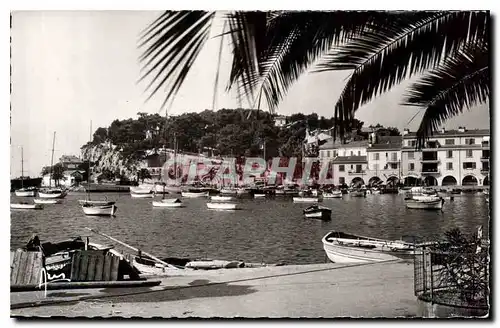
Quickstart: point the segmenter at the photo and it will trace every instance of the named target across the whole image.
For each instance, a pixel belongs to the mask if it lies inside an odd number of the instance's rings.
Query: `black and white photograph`
[[[10,10],[10,190],[10,286],[10,316],[17,319],[37,318],[284,319],[431,319],[456,318],[491,319],[491,232],[493,126],[491,121],[493,14],[488,10],[372,10],[245,10],[169,9],[167,2],[163,10]]]

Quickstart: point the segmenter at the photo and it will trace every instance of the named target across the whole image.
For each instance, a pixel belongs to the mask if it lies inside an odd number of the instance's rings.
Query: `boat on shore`
[[[166,198],[168,199],[163,199],[160,201],[153,201],[152,203],[153,207],[160,207],[175,208],[179,208],[184,207],[184,205],[180,199],[176,198]]]
[[[38,210],[43,209],[43,205],[41,204],[32,204],[24,202],[20,202],[22,203],[11,203],[10,206],[11,209],[22,210]]]
[[[117,206],[113,204],[114,205],[101,205],[85,204],[81,206],[85,215],[94,216],[115,216],[115,214],[117,210]]]
[[[331,231],[323,237],[322,241],[324,249],[329,260],[335,263],[362,263],[386,261],[391,260],[412,258],[415,250],[415,244],[406,242],[401,240],[389,240],[367,237],[336,231]]]
[[[303,213],[306,218],[310,218],[319,219],[326,221],[327,221],[331,220],[331,216],[332,210],[329,208],[317,205],[313,205],[303,210]]]
[[[215,202],[209,202],[205,205],[207,205],[208,209],[225,210],[236,210],[238,209],[238,205],[237,203],[233,203]]]
[[[405,202],[407,208],[410,209],[421,209],[438,210],[442,209],[445,201],[443,198],[439,198],[435,199],[406,199]]]
[[[62,199],[46,199],[40,198],[42,199],[36,198],[34,200],[35,205],[36,204],[58,204],[62,203]]]

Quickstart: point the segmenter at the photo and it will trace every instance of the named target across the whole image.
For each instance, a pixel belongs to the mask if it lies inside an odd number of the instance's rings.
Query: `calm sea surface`
[[[292,264],[321,263],[325,261],[321,239],[329,230],[338,230],[378,238],[398,239],[403,235],[412,235],[428,239],[441,236],[446,230],[457,227],[471,234],[479,224],[484,226],[484,233],[488,234],[489,208],[482,194],[460,195],[453,201],[446,200],[444,212],[406,209],[402,195],[369,195],[365,198],[352,198],[347,195],[342,199],[325,199],[322,204],[333,209],[331,222],[303,218],[302,211],[308,204],[294,204],[291,199],[240,199],[242,210],[225,212],[208,210],[205,204],[207,199],[182,199],[187,207],[178,209],[152,208],[151,199],[132,199],[129,194],[106,194],[109,200],[117,200],[118,209],[116,218],[86,217],[78,204],[78,199],[84,199],[84,194],[70,194],[64,199],[62,204],[46,205],[42,211],[11,211],[11,250],[25,245],[32,234],[38,234],[42,242],[50,241],[55,242],[78,236],[91,236],[91,241],[110,244],[105,238],[94,235],[84,227],[93,228],[159,257],[208,258],[272,263],[281,262]],[[105,194],[92,194],[92,199],[103,199]],[[11,200],[15,201],[16,197],[12,195]]]

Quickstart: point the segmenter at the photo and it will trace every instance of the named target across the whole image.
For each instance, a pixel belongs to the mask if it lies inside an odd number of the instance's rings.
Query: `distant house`
[[[287,117],[282,115],[276,115],[274,119],[274,125],[277,127],[284,127],[287,123]]]
[[[82,163],[83,165],[83,159],[82,161],[79,157],[72,155],[63,155],[59,160],[59,161],[63,166],[65,170],[76,170]]]
[[[58,183],[60,186],[69,187],[73,186],[79,182],[83,180],[83,174],[86,172],[83,170],[65,170],[63,173],[64,176],[63,179],[59,180]],[[42,185],[45,186],[56,186],[56,181],[50,179],[51,175],[52,174],[47,174],[42,177]]]

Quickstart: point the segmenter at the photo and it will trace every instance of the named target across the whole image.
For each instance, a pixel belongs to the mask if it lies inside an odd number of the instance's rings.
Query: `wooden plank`
[[[111,255],[107,255],[104,257],[103,276],[103,281],[110,281],[111,267],[112,258]]]
[[[79,281],[85,281],[86,279],[87,274],[88,270],[88,253],[86,252],[81,252],[80,272],[78,278]]]
[[[74,252],[72,260],[72,264],[70,277],[71,281],[77,281],[79,276],[80,268],[80,263],[81,253],[77,251],[78,252]]]
[[[117,281],[118,279],[118,271],[120,259],[118,256],[112,256],[111,272],[110,276],[110,280],[113,281]]]
[[[100,255],[96,257],[95,270],[94,280],[97,281],[102,281],[103,279],[103,273],[104,261],[105,257],[104,254],[101,253]]]
[[[37,284],[40,282],[40,278],[41,272],[43,265],[43,257],[41,252],[34,252],[34,258],[33,269],[31,277],[29,284]]]
[[[19,263],[18,264],[19,268],[18,273],[16,279],[16,285],[23,285],[24,283],[24,277],[26,273],[27,262],[28,256],[27,252],[21,252],[20,255]]]
[[[98,255],[93,252],[90,252],[88,255],[89,260],[88,263],[88,267],[86,281],[93,281],[95,276],[95,267]]]
[[[11,275],[11,285],[16,285],[16,281],[19,269],[19,262],[21,255],[22,250],[17,250],[14,255],[14,258],[12,266]]]
[[[34,260],[34,256],[35,252],[26,252],[27,260],[26,268],[24,278],[22,284],[24,284],[25,285],[30,283],[33,270]]]

